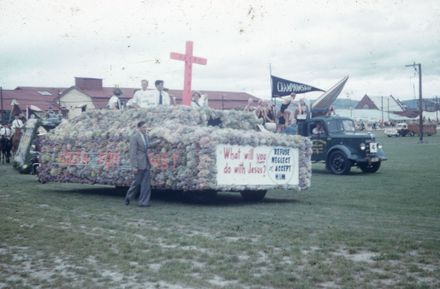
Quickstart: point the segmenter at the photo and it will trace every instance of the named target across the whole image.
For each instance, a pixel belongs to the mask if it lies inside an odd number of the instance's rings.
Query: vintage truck
[[[384,134],[388,136],[389,137],[393,137],[393,136],[397,137],[402,136],[406,136],[408,133],[409,132],[407,123],[399,123],[395,125],[397,126],[392,127],[388,127],[384,129]]]
[[[403,136],[401,137],[420,135],[420,127],[419,123],[408,123],[410,124],[403,122],[405,123],[399,123],[394,127],[386,128],[383,133],[389,137],[396,136],[396,137]],[[423,124],[423,131],[424,135],[431,136],[436,134],[437,132],[437,128],[436,124]]]
[[[97,110],[85,112],[73,119],[61,124],[41,139],[41,165],[38,171],[38,178],[43,183],[52,181],[109,185],[119,187],[128,187],[133,179],[129,158],[129,137],[135,131],[136,123],[143,119],[151,129],[150,136],[155,146],[151,147],[149,155],[152,166],[151,172],[153,189],[212,194],[212,192],[225,191],[239,192],[245,200],[262,200],[269,189],[300,190],[307,189],[311,183],[311,163],[312,145],[310,139],[299,136],[290,136],[258,131],[257,127],[260,122],[253,113],[238,111],[222,111],[206,109],[197,109],[181,106],[162,106],[146,109],[131,109],[119,111]]]
[[[327,170],[337,175],[348,174],[353,166],[357,166],[365,173],[376,173],[381,166],[381,162],[387,159],[385,155],[381,144],[376,141],[374,134],[367,132],[360,132],[356,131],[354,121],[350,118],[334,116],[322,116],[308,119],[298,125],[298,133],[311,139],[313,152],[312,157],[312,161],[317,162],[325,162]],[[317,125],[323,129],[316,131]]]

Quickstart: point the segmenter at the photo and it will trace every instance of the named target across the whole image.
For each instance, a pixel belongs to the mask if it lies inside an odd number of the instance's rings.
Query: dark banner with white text
[[[315,91],[324,91],[324,90],[305,84],[291,81],[277,77],[271,75],[272,83],[272,97],[280,97],[288,95],[292,93],[292,92],[298,94],[310,92]]]

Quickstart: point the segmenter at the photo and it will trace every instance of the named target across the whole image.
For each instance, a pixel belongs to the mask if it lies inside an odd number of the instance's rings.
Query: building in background
[[[2,114],[9,116],[11,112],[11,104],[14,99],[18,103],[20,108],[23,112],[31,105],[35,106],[45,111],[50,109],[55,112],[62,111],[70,118],[79,114],[85,109],[98,109],[105,108],[109,99],[113,94],[114,87],[107,87],[103,86],[103,80],[98,78],[75,77],[75,83],[73,86],[66,88],[59,87],[55,88],[45,87],[28,87],[20,86],[13,90],[2,90],[3,104],[3,109]],[[237,92],[202,90],[201,93],[207,95],[209,107],[217,109],[239,109],[244,107],[247,103],[249,98],[253,99],[256,104],[259,98],[244,92]],[[123,94],[119,97],[123,103],[126,103],[133,95],[137,88],[120,88]],[[182,90],[169,89],[168,93],[175,98],[178,105],[182,102]]]

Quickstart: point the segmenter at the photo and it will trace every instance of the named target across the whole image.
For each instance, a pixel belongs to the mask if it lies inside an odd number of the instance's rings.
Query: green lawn
[[[300,192],[271,191],[262,203],[244,203],[238,194],[221,194],[217,200],[208,204],[196,204],[172,195],[154,199],[150,208],[139,208],[134,204],[127,207],[123,204],[124,193],[108,187],[70,184],[39,184],[33,176],[18,174],[6,165],[1,165],[0,212],[0,288],[291,288],[440,288],[440,136],[426,137],[428,143],[418,144],[418,138],[388,138],[379,136],[389,159],[376,174],[365,175],[355,168],[349,176],[335,176],[325,172],[323,163],[314,165],[311,189]]]

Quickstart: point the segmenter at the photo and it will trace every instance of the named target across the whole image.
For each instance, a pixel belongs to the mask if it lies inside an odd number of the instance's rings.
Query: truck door
[[[318,121],[310,122],[308,127],[307,127],[310,138],[312,142],[312,161],[321,161],[326,159],[327,145],[327,141],[328,133],[325,125],[323,121],[319,120]]]

